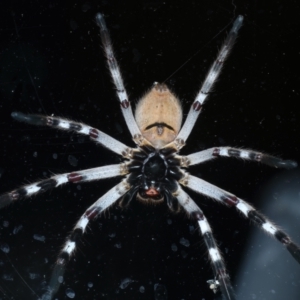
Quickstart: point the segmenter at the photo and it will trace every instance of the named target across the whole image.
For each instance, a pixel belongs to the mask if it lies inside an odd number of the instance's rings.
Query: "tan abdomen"
[[[182,112],[181,105],[178,99],[168,88],[165,84],[155,83],[152,89],[138,102],[135,113],[135,118],[138,126],[142,134],[155,148],[160,149],[175,139],[180,129],[182,120]]]

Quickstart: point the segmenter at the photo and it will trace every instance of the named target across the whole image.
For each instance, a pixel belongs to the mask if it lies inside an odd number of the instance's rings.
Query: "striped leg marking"
[[[80,134],[86,135],[90,137],[94,142],[98,143],[112,151],[126,158],[129,158],[128,155],[132,150],[131,148],[127,146],[115,139],[104,133],[99,130],[84,124],[61,118],[49,116],[45,116],[33,114],[29,114],[27,115],[20,112],[13,112],[11,115],[14,119],[20,122],[24,122],[32,125],[41,126],[47,126],[62,130],[74,131]]]
[[[42,300],[51,300],[52,298],[59,288],[62,281],[62,277],[65,271],[65,267],[74,253],[76,249],[76,244],[81,238],[84,233],[89,222],[99,216],[102,212],[108,208],[113,204],[122,196],[128,191],[129,187],[126,179],[114,187],[110,190],[87,209],[76,224],[71,234],[67,240],[64,246],[59,255],[53,270],[51,278],[49,284],[47,292],[42,296]]]
[[[290,237],[260,213],[253,207],[245,201],[226,191],[221,189],[216,186],[209,183],[201,179],[186,173],[186,176],[179,182],[192,190],[214,199],[230,207],[234,206],[234,207],[246,217],[248,218],[261,228],[267,233],[276,238],[279,242],[283,244],[298,263],[300,264],[300,247],[293,242]]]
[[[137,125],[133,115],[131,106],[128,100],[128,96],[124,86],[123,81],[120,70],[113,51],[111,40],[109,34],[103,15],[97,12],[96,18],[96,22],[100,29],[100,34],[108,66],[114,83],[121,106],[121,109],[125,120],[129,130],[135,142],[139,145],[143,139],[140,131]]]
[[[178,141],[180,141],[175,144],[184,144],[194,126],[200,112],[203,104],[207,97],[211,91],[214,84],[219,76],[224,63],[229,54],[231,49],[234,44],[237,37],[237,33],[242,25],[243,20],[243,16],[238,16],[233,25],[233,26],[228,35],[220,50],[218,55],[215,61],[211,67],[204,81],[196,98],[191,107],[186,120],[183,126],[176,139]]]
[[[243,149],[228,147],[215,147],[191,154],[185,157],[181,157],[182,167],[187,167],[191,165],[195,165],[210,160],[214,159],[218,157],[230,157],[239,158],[251,161],[260,162],[269,166],[277,168],[282,168],[289,169],[297,167],[297,162],[290,160],[283,160],[279,158],[259,152],[251,150]]]
[[[213,269],[216,280],[214,280],[214,285],[210,287],[215,293],[218,285],[226,299],[227,300],[235,300],[234,292],[232,286],[230,282],[230,278],[228,274],[223,260],[220,251],[217,246],[210,226],[207,220],[202,211],[190,197],[187,193],[186,193],[179,187],[176,193],[177,198],[179,203],[191,217],[193,220],[197,221],[206,245]]]
[[[51,189],[55,188],[63,184],[71,182],[72,183],[85,182],[126,175],[128,171],[126,162],[121,164],[111,165],[84,170],[75,172],[57,175],[45,180],[24,186],[20,188],[4,194],[0,196],[0,209],[5,206],[15,201],[22,199],[22,198],[31,196],[38,193],[44,192]]]

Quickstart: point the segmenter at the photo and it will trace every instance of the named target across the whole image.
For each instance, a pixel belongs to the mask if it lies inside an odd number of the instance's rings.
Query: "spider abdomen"
[[[142,134],[155,148],[160,149],[175,139],[181,127],[182,119],[182,110],[180,102],[177,97],[173,94],[165,84],[154,83],[153,87],[150,90],[138,103],[136,108],[135,115],[136,122]]]

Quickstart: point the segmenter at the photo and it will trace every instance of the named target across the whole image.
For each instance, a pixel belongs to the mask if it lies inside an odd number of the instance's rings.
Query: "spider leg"
[[[190,197],[187,193],[186,193],[179,187],[176,192],[176,196],[180,205],[181,205],[190,216],[193,220],[197,221],[206,245],[213,269],[216,280],[213,282],[217,282],[220,287],[222,294],[225,296],[226,300],[234,300],[235,298],[233,289],[231,284],[229,275],[228,274],[223,260],[220,251],[217,246],[210,226],[207,220],[202,211]]]
[[[171,142],[179,149],[184,145],[194,126],[200,112],[201,112],[202,106],[207,97],[211,91],[214,84],[219,76],[224,63],[229,54],[231,49],[234,44],[237,37],[237,33],[242,25],[243,20],[243,16],[238,16],[233,25],[226,39],[221,48],[215,61],[211,67],[197,95],[195,100],[192,105],[183,126],[174,142]]]
[[[189,188],[194,191],[207,196],[221,202],[229,207],[234,207],[246,217],[252,221],[261,228],[267,233],[276,238],[279,242],[283,244],[298,263],[300,264],[300,247],[293,242],[289,236],[270,221],[259,212],[253,207],[245,201],[226,191],[201,179],[191,175],[185,173],[185,175],[180,181],[181,184]]]
[[[128,100],[128,96],[124,86],[123,81],[119,67],[113,51],[112,45],[108,30],[103,15],[97,12],[96,18],[96,22],[100,29],[100,34],[107,62],[116,90],[120,103],[122,112],[126,123],[134,141],[139,145],[141,144],[143,139],[140,131],[137,125],[133,115],[131,106]]]
[[[182,167],[187,167],[191,165],[195,165],[206,161],[214,159],[218,157],[232,157],[239,158],[252,161],[260,162],[267,165],[272,167],[289,169],[297,167],[297,162],[290,160],[283,160],[279,158],[266,154],[252,150],[243,149],[228,147],[216,147],[208,149],[202,151],[191,154],[187,156],[177,156],[180,158]]]
[[[0,209],[5,206],[13,202],[29,196],[55,188],[65,183],[69,182],[74,183],[90,181],[126,175],[128,172],[127,164],[122,162],[121,164],[111,165],[94,168],[85,170],[68,173],[57,175],[41,181],[27,185],[7,193],[0,195]]]
[[[84,124],[57,117],[47,116],[32,114],[24,114],[20,112],[13,112],[11,115],[14,119],[20,122],[24,122],[32,125],[43,126],[47,126],[62,130],[68,130],[77,132],[77,133],[89,136],[92,140],[106,147],[110,150],[128,159],[132,150],[132,149],[115,139],[104,133],[99,130]]]
[[[60,280],[64,273],[66,265],[70,260],[76,249],[76,244],[81,238],[84,233],[89,222],[99,216],[102,212],[108,208],[113,204],[122,196],[128,191],[130,187],[126,179],[114,187],[101,197],[93,204],[87,209],[76,224],[72,232],[65,243],[59,255],[53,270],[49,284],[47,292],[42,296],[41,300],[51,300],[52,298],[59,288],[62,281]]]

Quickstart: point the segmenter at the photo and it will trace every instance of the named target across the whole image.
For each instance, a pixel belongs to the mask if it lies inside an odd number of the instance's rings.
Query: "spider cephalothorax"
[[[187,193],[183,190],[181,186],[185,187],[235,209],[285,246],[298,263],[300,263],[300,248],[281,230],[249,204],[236,196],[186,172],[184,168],[221,157],[233,157],[253,161],[257,161],[271,166],[289,169],[298,166],[295,162],[281,159],[255,151],[228,147],[215,147],[184,156],[179,155],[179,151],[185,144],[195,124],[203,104],[218,76],[229,51],[234,43],[243,20],[242,15],[237,18],[217,57],[201,87],[182,127],[182,110],[179,99],[163,84],[155,83],[148,93],[138,102],[134,118],[117,62],[113,53],[110,39],[103,16],[97,13],[96,22],[99,27],[108,65],[114,82],[124,118],[133,139],[137,147],[133,148],[127,146],[97,129],[87,125],[52,116],[28,115],[17,112],[11,113],[14,119],[34,125],[43,125],[62,130],[69,130],[89,136],[91,140],[104,146],[122,157],[125,161],[119,164],[100,167],[57,175],[42,181],[27,185],[0,196],[0,208],[25,197],[60,186],[65,183],[74,183],[92,181],[119,176],[123,175],[124,179],[87,208],[75,226],[60,252],[54,268],[47,292],[42,296],[43,300],[51,300],[61,284],[66,264],[74,254],[78,242],[86,230],[88,223],[96,218],[105,210],[122,198],[122,205],[127,205],[136,198],[144,203],[161,203],[165,201],[171,210],[176,211],[180,208],[186,212],[192,220],[198,224],[202,236],[205,242],[212,267],[214,279],[208,281],[210,289],[215,292],[220,290],[226,300],[234,300],[235,296],[225,265],[212,233],[209,223],[201,209]]]
[[[169,206],[173,208],[175,200],[172,195],[177,189],[177,181],[184,176],[179,168],[180,164],[180,160],[175,157],[176,151],[171,148],[156,149],[150,146],[144,146],[133,154],[133,160],[129,163],[128,167],[130,174],[127,181],[134,187],[125,196],[126,202],[131,200],[135,195],[132,191],[135,191],[138,200],[149,202],[156,204],[166,200]]]

